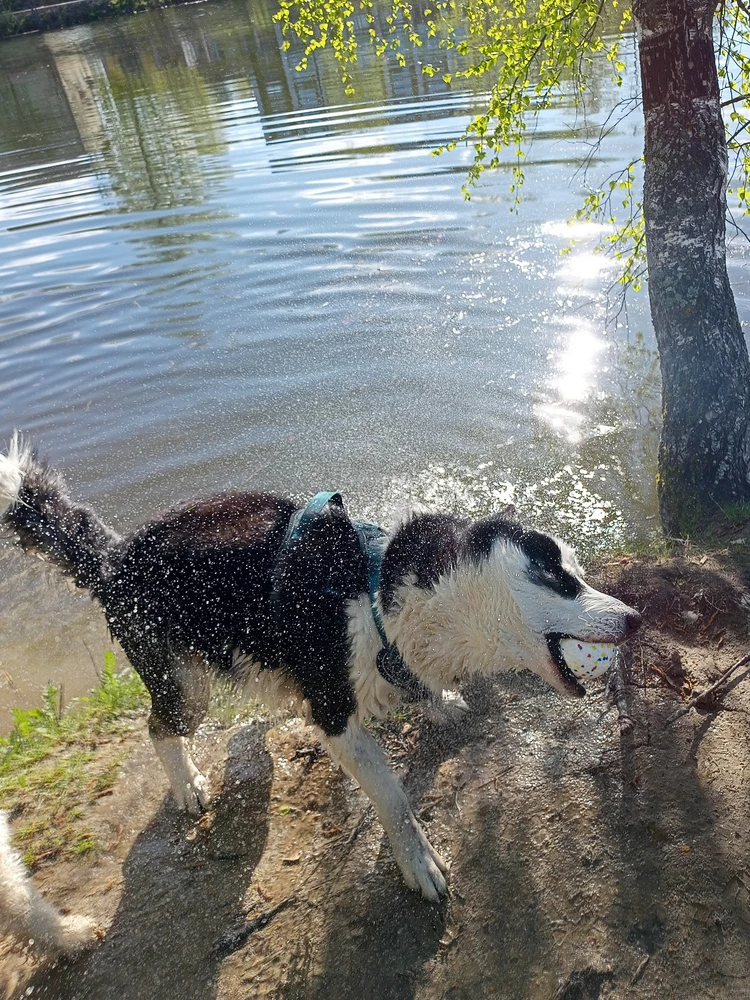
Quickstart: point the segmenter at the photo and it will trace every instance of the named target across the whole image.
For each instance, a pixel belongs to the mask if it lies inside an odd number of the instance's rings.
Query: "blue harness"
[[[367,565],[369,598],[372,614],[382,647],[377,656],[377,669],[386,681],[402,690],[410,702],[428,699],[430,694],[429,689],[419,681],[402,658],[395,644],[388,641],[376,601],[385,546],[386,534],[379,526],[368,522],[352,521]],[[316,494],[303,509],[297,511],[292,515],[283,538],[277,559],[277,569],[288,548],[300,540],[314,517],[320,514],[330,503],[344,510],[344,504],[340,493],[324,491]],[[274,573],[274,592],[278,588],[277,573]]]

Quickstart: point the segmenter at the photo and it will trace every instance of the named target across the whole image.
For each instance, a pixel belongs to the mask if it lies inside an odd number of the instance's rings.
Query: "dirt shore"
[[[296,720],[200,730],[195,749],[217,797],[212,812],[197,824],[176,814],[141,723],[117,745],[125,759],[113,790],[93,803],[85,820],[104,847],[95,857],[41,866],[34,876],[53,900],[96,917],[107,938],[76,963],[44,967],[0,941],[0,963],[6,996],[74,1000],[236,1000],[240,997],[317,1000],[338,996],[367,1000],[585,1000],[633,998],[738,1000],[750,996],[750,683],[741,671],[721,701],[668,725],[666,719],[679,703],[747,651],[750,597],[745,547],[730,547],[722,553],[662,561],[626,558],[602,567],[597,582],[644,611],[647,623],[630,646],[627,695],[634,728],[621,732],[617,711],[596,686],[582,702],[567,702],[529,676],[518,675],[466,691],[473,712],[461,725],[437,730],[415,714],[382,727],[383,740],[435,845],[452,863],[449,899],[433,907],[404,887],[384,836],[360,790],[319,754],[313,733]]]

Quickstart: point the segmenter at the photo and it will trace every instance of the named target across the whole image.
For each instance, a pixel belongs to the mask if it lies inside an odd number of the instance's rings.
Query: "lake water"
[[[523,205],[512,214],[511,157],[464,201],[460,189],[474,153],[468,147],[435,157],[433,149],[457,135],[482,103],[481,90],[454,91],[419,72],[419,61],[445,58],[430,42],[400,68],[393,57],[375,58],[362,38],[352,97],[346,95],[331,52],[318,53],[304,72],[295,71],[300,48],[282,51],[274,0],[221,0],[0,43],[0,439],[22,427],[65,472],[73,491],[122,530],[176,500],[226,487],[271,488],[304,497],[326,487],[343,491],[352,510],[378,519],[391,505],[412,499],[478,512],[513,498],[523,515],[592,551],[648,531],[656,514],[653,480],[658,428],[658,376],[645,290],[619,316],[611,265],[595,253],[596,227],[581,227],[571,256],[559,255],[573,232],[566,226],[587,188],[579,166],[619,92],[604,58],[597,66],[583,133],[572,103],[541,115],[527,161]],[[101,616],[38,561],[20,557],[7,541],[0,543],[0,726],[7,725],[9,705],[37,703],[44,682],[63,683],[67,699],[92,685],[106,642]],[[593,160],[594,179],[639,155],[642,142],[637,114],[612,131]],[[742,320],[750,319],[745,246],[733,243],[732,273]]]

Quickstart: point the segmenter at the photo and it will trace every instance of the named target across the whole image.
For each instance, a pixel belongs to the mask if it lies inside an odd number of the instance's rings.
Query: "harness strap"
[[[283,538],[279,554],[283,555],[290,544],[298,540],[313,517],[318,514],[331,502],[342,509],[344,508],[343,500],[340,493],[323,491],[316,494],[303,509],[297,511],[292,515]]]
[[[377,669],[386,681],[402,690],[409,701],[419,701],[427,699],[430,695],[429,689],[419,681],[400,655],[397,646],[388,640],[376,601],[385,546],[386,534],[379,526],[366,522],[351,522],[357,534],[362,553],[367,563],[369,600],[374,621],[383,648],[377,654]],[[316,494],[303,509],[296,511],[291,517],[280,547],[273,573],[272,602],[277,603],[282,567],[289,547],[300,540],[313,517],[322,512],[329,503],[344,509],[343,500],[339,492],[323,491]]]
[[[387,682],[403,690],[408,701],[423,701],[430,697],[430,690],[419,681],[403,659],[396,645],[388,640],[377,602],[377,593],[379,588],[381,568],[385,549],[386,534],[379,526],[365,522],[352,522],[359,537],[360,545],[368,566],[368,586],[371,609],[375,625],[383,647],[377,654],[376,662],[378,671]]]
[[[368,570],[368,590],[373,617],[381,642],[386,647],[389,643],[385,631],[383,622],[377,604],[376,598],[379,587],[380,575],[385,548],[386,534],[379,526],[366,522],[352,522],[358,536],[361,549],[367,562]]]

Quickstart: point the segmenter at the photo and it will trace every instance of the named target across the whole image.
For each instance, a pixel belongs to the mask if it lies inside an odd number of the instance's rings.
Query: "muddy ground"
[[[599,686],[582,702],[569,702],[523,674],[467,691],[472,714],[455,728],[435,729],[416,715],[385,726],[381,735],[433,842],[451,863],[449,899],[437,908],[404,887],[382,832],[358,787],[319,755],[313,733],[298,721],[203,729],[196,741],[197,756],[218,795],[214,811],[198,823],[177,815],[142,726],[126,738],[127,758],[113,793],[97,801],[87,819],[106,849],[91,860],[49,865],[34,873],[39,884],[60,904],[93,915],[107,935],[101,946],[75,963],[43,967],[0,942],[0,961],[7,996],[73,1000],[226,1000],[241,998],[391,1000],[595,1000],[599,998],[750,998],[750,678],[739,672],[723,699],[668,726],[666,719],[693,687],[701,687],[749,649],[750,574],[731,547],[724,553],[668,561],[618,560],[601,570],[598,581],[645,612],[647,624],[630,646],[628,697],[634,728],[626,733]]]

